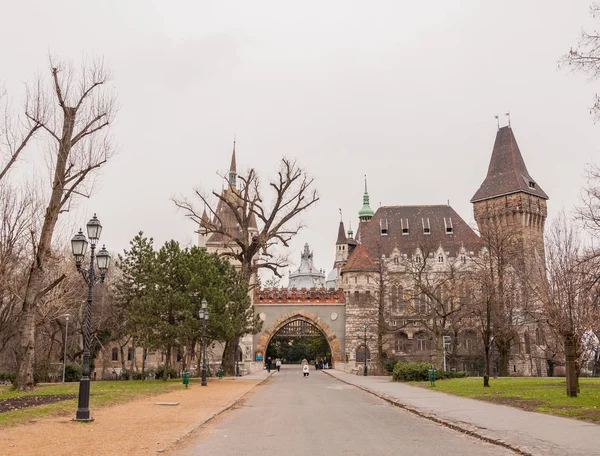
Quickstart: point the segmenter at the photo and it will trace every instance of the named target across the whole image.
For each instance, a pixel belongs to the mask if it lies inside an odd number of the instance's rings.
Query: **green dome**
[[[369,201],[369,197],[367,189],[367,185],[366,176],[365,174],[365,191],[363,197],[363,206],[360,210],[358,214],[360,219],[364,218],[368,218],[369,219],[374,215],[374,211],[370,208]]]
[[[363,205],[363,206],[358,213],[359,217],[367,216],[371,217],[374,215],[374,211],[370,208],[368,201],[367,203]]]

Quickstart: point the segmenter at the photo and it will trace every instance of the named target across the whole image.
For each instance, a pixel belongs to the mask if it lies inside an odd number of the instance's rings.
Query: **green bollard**
[[[429,372],[429,378],[430,384],[433,388],[435,385],[436,376],[435,369],[432,365],[428,372]]]
[[[186,389],[188,388],[190,375],[188,371],[184,371],[183,376],[183,384],[185,385]]]

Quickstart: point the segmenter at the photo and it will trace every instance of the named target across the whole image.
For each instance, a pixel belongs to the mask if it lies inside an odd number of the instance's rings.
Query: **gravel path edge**
[[[255,388],[269,380],[273,373],[268,375],[268,376],[252,386],[246,391],[238,396],[230,403],[216,412],[203,419],[196,423],[189,429],[174,440],[156,451],[155,455],[159,455],[172,449],[174,446],[182,441],[202,426],[208,423],[216,418],[220,415],[236,406],[241,401]]]

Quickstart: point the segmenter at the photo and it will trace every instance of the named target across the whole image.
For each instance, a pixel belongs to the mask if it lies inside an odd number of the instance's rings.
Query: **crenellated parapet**
[[[293,304],[297,303],[304,304],[345,304],[345,296],[343,290],[328,290],[324,288],[312,288],[308,289],[304,288],[299,289],[295,288],[266,288],[254,290],[254,304],[284,304],[288,303]]]

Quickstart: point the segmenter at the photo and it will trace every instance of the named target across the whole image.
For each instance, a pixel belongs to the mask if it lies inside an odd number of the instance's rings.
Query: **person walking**
[[[302,370],[304,378],[309,376],[309,367],[308,363],[306,359],[303,359],[302,362]]]
[[[272,361],[271,357],[268,357],[266,363],[266,367],[269,374],[272,366]]]
[[[275,363],[277,371],[278,372],[280,372],[281,364],[281,360],[278,358],[277,358]]]

